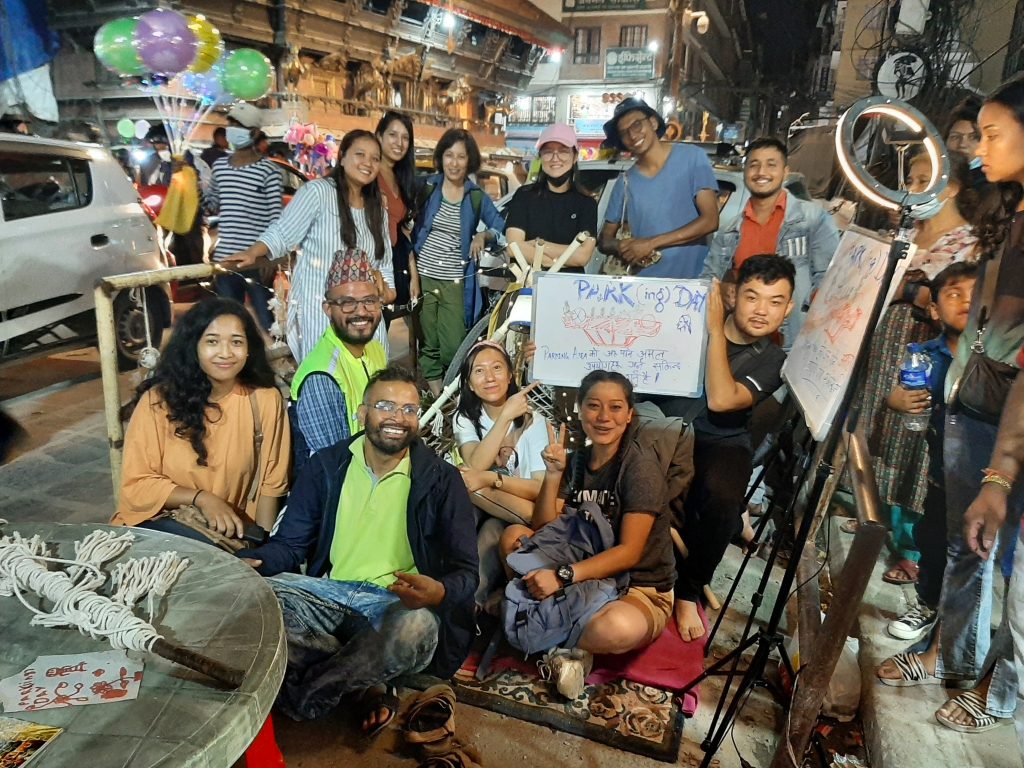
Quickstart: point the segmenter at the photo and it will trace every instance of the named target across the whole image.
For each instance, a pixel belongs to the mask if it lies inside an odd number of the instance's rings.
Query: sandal
[[[380,721],[370,728],[364,728],[363,735],[365,739],[372,739],[385,729],[394,719],[400,707],[401,703],[397,693],[397,689],[392,685],[386,684],[383,691],[371,688],[366,690],[360,700],[359,710],[362,717],[362,723],[366,722],[370,717],[379,713],[382,709],[387,711],[387,715]]]
[[[896,565],[885,573],[882,578],[884,582],[900,585],[913,584],[918,581],[919,571],[919,565],[910,559],[900,559]]]
[[[884,678],[876,673],[877,679],[883,684],[894,687],[905,687],[934,684],[940,684],[940,680],[925,669],[919,654],[910,652],[904,652],[893,656],[886,661],[892,661],[902,677],[896,678]]]
[[[854,517],[843,522],[840,526],[840,531],[849,534],[853,534],[857,532],[859,525],[859,521]]]
[[[949,700],[935,714],[935,719],[941,724],[957,732],[970,734],[987,731],[1010,722],[1012,718],[999,718],[989,715],[986,711],[985,702],[979,694],[972,690],[960,694]],[[969,715],[974,724],[956,723],[947,714],[943,714],[943,710],[952,705],[958,707]]]
[[[474,747],[461,745],[454,741],[454,748],[446,754],[429,756],[420,764],[418,768],[482,768],[483,764],[477,751]]]
[[[455,748],[454,740],[455,724],[454,717],[455,693],[449,685],[441,684],[428,688],[416,696],[405,717],[405,736],[407,743],[419,748],[424,758],[447,755]]]

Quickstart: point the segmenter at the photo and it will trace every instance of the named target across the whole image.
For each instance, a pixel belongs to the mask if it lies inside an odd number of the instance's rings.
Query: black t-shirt
[[[620,462],[615,459],[594,471],[589,470],[590,447],[584,448],[582,455],[570,454],[559,490],[559,497],[574,506],[588,500],[597,503],[611,523],[618,542],[623,516],[629,513],[641,513],[655,515],[655,520],[640,559],[629,574],[631,586],[653,587],[662,592],[670,591],[675,581],[674,557],[669,529],[670,515],[667,505],[665,479],[656,460],[633,442]],[[573,487],[573,477],[580,470],[583,478],[580,487]]]
[[[535,183],[518,188],[508,205],[506,215],[506,229],[513,227],[524,230],[527,241],[538,238],[554,243],[567,245],[580,233],[585,231],[597,237],[597,202],[574,187],[563,193],[551,192],[546,183],[540,187]],[[560,271],[570,273],[584,273],[583,267],[563,267]],[[532,254],[524,254],[529,261]]]
[[[727,340],[727,353],[734,380],[748,389],[754,398],[751,408],[724,413],[714,412],[707,410],[706,396],[699,398],[651,398],[667,416],[680,416],[692,421],[695,431],[700,435],[717,439],[747,437],[753,407],[775,392],[782,384],[781,369],[785,359],[785,352],[776,344],[767,338],[762,338],[748,345],[738,344]]]

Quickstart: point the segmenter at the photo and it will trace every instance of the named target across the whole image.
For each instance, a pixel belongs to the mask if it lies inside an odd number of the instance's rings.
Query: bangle
[[[202,490],[197,490],[191,502],[190,501],[190,506],[195,506],[197,500],[199,496],[202,492]]]
[[[989,484],[994,484],[1000,486],[1008,493],[1012,491],[1014,479],[1010,477],[1006,474],[990,467],[982,470],[984,476],[981,482],[982,485]]]

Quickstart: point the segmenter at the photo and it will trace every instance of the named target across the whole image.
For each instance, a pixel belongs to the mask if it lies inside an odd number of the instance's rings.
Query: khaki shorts
[[[674,599],[673,591],[661,592],[652,587],[644,587],[634,586],[629,588],[626,594],[620,599],[631,604],[643,612],[647,621],[648,632],[645,644],[650,644],[659,637],[664,630],[673,611]]]

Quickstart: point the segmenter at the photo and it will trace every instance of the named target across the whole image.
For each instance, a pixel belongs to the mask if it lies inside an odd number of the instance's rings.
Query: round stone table
[[[113,528],[118,533],[131,530],[136,541],[125,554],[103,567],[109,575],[117,561],[174,550],[191,561],[165,598],[159,601],[153,623],[165,639],[247,672],[239,689],[231,691],[198,673],[150,653],[141,654],[146,665],[137,700],[3,714],[10,717],[61,727],[65,730],[31,763],[32,768],[104,766],[110,768],[141,768],[149,766],[227,768],[233,764],[253,740],[268,715],[283,678],[287,655],[280,609],[271,589],[251,567],[217,548],[184,538],[141,529]],[[109,642],[92,639],[74,630],[30,626],[31,613],[13,596],[0,598],[0,679],[19,673],[39,656],[111,650]],[[9,523],[0,527],[1,534],[41,535],[62,558],[74,558],[73,544],[103,525]],[[145,597],[134,610],[137,616],[148,618]],[[99,591],[109,595],[109,582]],[[28,601],[38,607],[39,597]]]

